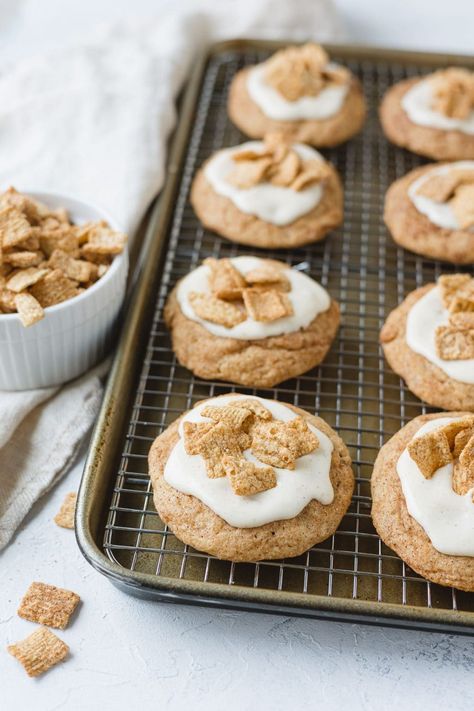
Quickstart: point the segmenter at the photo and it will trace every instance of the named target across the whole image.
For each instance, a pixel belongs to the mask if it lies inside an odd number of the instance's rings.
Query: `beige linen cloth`
[[[172,12],[140,22],[106,28],[85,44],[51,56],[36,57],[0,70],[0,187],[14,186],[20,190],[55,191],[103,206],[131,236],[144,212],[164,181],[165,145],[175,121],[174,100],[182,86],[193,58],[202,46],[212,41],[239,36],[337,41],[344,37],[331,0],[224,0],[191,0],[175,4]],[[61,388],[16,393],[0,392],[0,549],[6,545],[37,498],[49,490],[67,470],[97,415],[102,393],[100,375],[95,371]]]

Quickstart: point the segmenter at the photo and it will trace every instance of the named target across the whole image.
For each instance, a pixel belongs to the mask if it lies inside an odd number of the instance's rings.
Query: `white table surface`
[[[376,710],[390,708],[462,710],[473,708],[474,647],[469,638],[271,616],[165,605],[137,600],[118,591],[86,563],[77,548],[73,532],[56,527],[52,521],[66,492],[77,489],[82,467],[82,459],[52,493],[38,503],[12,543],[0,556],[0,707],[1,711],[106,710],[139,709],[151,704],[160,709],[222,709],[339,708]],[[348,37],[357,42],[444,51],[473,52],[474,9],[471,1],[453,0],[448,4],[422,0],[403,3],[398,0],[336,0],[346,22]],[[0,0],[0,59],[14,60],[29,54],[79,41],[93,25],[130,14],[145,14],[171,4],[170,0],[41,0]],[[37,680],[28,679],[19,664],[3,650],[4,646],[28,635],[34,626],[15,615],[20,598],[33,579],[72,589],[81,595],[83,601],[71,627],[59,633],[72,650],[68,661]]]

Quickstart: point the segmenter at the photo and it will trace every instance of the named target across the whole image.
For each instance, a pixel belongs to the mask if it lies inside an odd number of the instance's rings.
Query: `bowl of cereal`
[[[125,295],[128,260],[125,237],[112,218],[99,208],[67,196],[51,193],[30,192],[20,193],[12,188],[0,195],[0,390],[21,390],[59,385],[82,374],[104,357],[110,348]]]

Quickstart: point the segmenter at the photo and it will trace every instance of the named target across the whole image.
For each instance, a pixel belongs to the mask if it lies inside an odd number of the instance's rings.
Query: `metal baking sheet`
[[[345,223],[322,242],[296,250],[262,251],[237,246],[202,228],[189,203],[190,186],[197,167],[217,149],[246,140],[227,118],[226,101],[231,80],[240,68],[262,60],[283,43],[238,40],[213,46],[196,66],[181,106],[180,119],[172,144],[167,184],[154,210],[142,252],[142,268],[129,309],[89,453],[78,502],[77,527],[78,543],[90,563],[126,591],[162,600],[407,627],[474,634],[474,595],[429,583],[407,567],[378,537],[371,522],[370,479],[373,463],[381,445],[410,419],[430,410],[412,395],[385,363],[377,336],[387,314],[409,292],[452,268],[398,249],[387,233],[382,220],[384,193],[391,182],[424,162],[420,158],[389,144],[382,134],[376,111],[383,93],[393,82],[452,63],[474,67],[474,59],[337,46],[327,47],[334,58],[346,64],[361,79],[370,112],[363,132],[346,144],[323,152],[341,173],[345,192]],[[161,522],[154,508],[147,470],[147,452],[154,438],[195,401],[237,389],[228,383],[199,380],[176,362],[162,315],[164,301],[175,283],[208,256],[230,257],[245,253],[269,255],[293,265],[306,261],[308,273],[323,284],[342,307],[342,326],[329,354],[321,366],[276,388],[239,391],[289,402],[320,415],[341,435],[351,452],[357,482],[350,509],[334,536],[297,558],[248,564],[223,562],[182,544]]]

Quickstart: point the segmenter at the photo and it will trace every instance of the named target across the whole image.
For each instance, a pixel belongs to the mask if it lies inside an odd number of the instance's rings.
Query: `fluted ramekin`
[[[59,385],[82,374],[101,360],[110,348],[125,295],[128,266],[128,255],[126,250],[114,258],[108,271],[92,286],[76,297],[45,309],[45,318],[29,327],[24,327],[17,314],[0,314],[0,390],[24,390]],[[120,229],[113,219],[102,209],[67,196],[57,194],[23,191],[28,195],[42,202],[52,209],[62,207],[66,208],[73,223],[80,224],[89,221],[105,220],[114,229]]]

